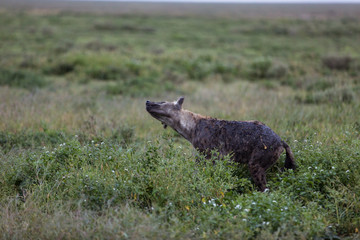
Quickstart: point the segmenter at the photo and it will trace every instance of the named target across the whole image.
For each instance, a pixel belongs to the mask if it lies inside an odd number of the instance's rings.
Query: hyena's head
[[[178,125],[180,121],[182,112],[182,106],[184,99],[184,97],[180,97],[177,101],[171,102],[156,102],[146,101],[146,109],[153,117],[161,122],[165,129],[167,126],[171,126],[172,128],[176,128],[176,125]]]

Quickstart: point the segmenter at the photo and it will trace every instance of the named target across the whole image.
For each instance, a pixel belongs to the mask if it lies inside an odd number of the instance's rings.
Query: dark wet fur
[[[268,127],[262,123],[257,121],[229,121],[213,119],[198,119],[194,133],[192,137],[192,142],[193,146],[208,157],[211,157],[211,150],[217,150],[222,155],[231,154],[233,161],[245,164],[248,164],[251,176],[258,187],[260,191],[264,191],[266,187],[266,180],[265,171],[276,162],[283,150],[286,150],[285,168],[295,169],[295,163],[293,155],[288,145],[280,139],[281,138]]]

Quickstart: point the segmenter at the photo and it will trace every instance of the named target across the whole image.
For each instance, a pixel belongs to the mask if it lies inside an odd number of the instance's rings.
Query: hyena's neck
[[[174,127],[173,125],[174,130],[178,132],[180,134],[186,139],[192,143],[192,138],[193,138],[196,126],[197,123],[199,119],[204,118],[204,117],[198,114],[185,110],[181,110],[179,121]]]

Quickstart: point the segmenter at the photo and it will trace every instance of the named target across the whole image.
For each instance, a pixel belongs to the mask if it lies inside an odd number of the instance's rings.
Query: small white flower
[[[350,171],[351,170],[347,170],[346,173],[349,173]]]
[[[236,209],[241,209],[241,206],[240,205],[236,205],[235,208]]]
[[[123,170],[128,171],[128,169],[126,168]]]
[[[78,135],[75,135],[75,138],[78,138]]]
[[[273,203],[277,203],[277,201],[275,200],[272,201]]]
[[[94,143],[94,140],[92,140],[91,143]]]
[[[298,140],[294,140],[294,142],[298,142]]]
[[[256,202],[252,202],[252,205],[256,205]]]
[[[265,191],[265,193],[270,191],[269,188],[265,188],[264,193]]]
[[[112,169],[112,173],[115,173],[114,169],[113,171]]]
[[[330,168],[335,169],[335,167],[333,166]]]
[[[248,220],[246,219],[242,219],[242,221],[246,222]]]
[[[113,188],[114,192],[116,189],[117,188]]]
[[[249,212],[251,210],[249,209],[244,209],[245,212]]]
[[[112,156],[109,156],[108,158],[109,160],[112,159]]]

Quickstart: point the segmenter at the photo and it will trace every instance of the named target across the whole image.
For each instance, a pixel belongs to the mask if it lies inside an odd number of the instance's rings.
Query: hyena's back
[[[260,122],[256,121],[230,121],[211,119],[200,119],[196,126],[193,143],[194,147],[205,153],[209,153],[209,150],[217,149],[222,155],[233,154],[233,161],[249,164],[255,164],[265,169],[271,166],[277,159],[283,150],[283,144],[279,136],[268,127]]]

